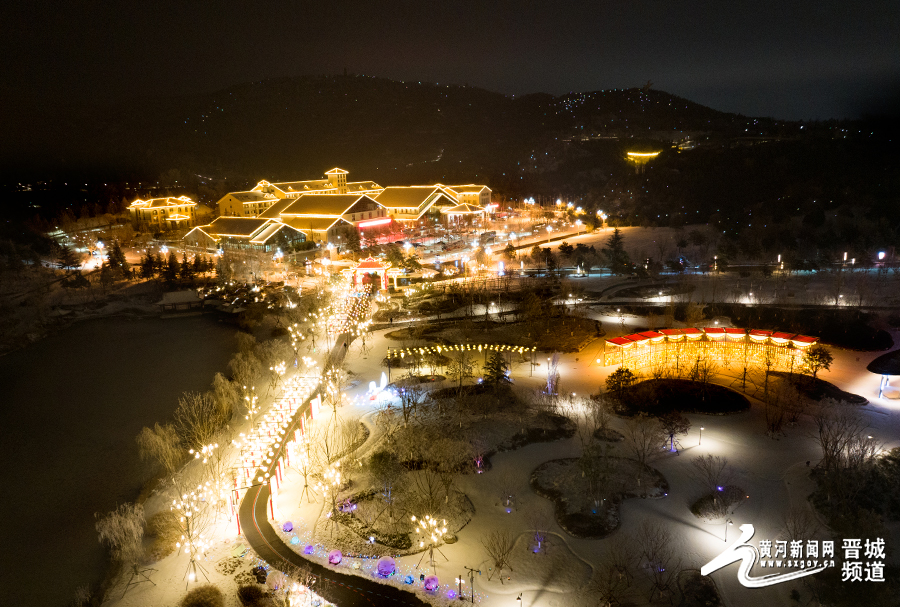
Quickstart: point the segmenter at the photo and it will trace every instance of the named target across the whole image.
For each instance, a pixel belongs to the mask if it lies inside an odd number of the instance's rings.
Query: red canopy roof
[[[664,337],[665,336],[661,333],[654,331],[646,331],[648,332],[643,332],[638,335],[640,335],[646,338],[651,339],[662,337]]]
[[[664,335],[669,336],[681,335],[682,333],[683,332],[679,329],[660,329],[659,332]]]
[[[705,328],[704,331],[706,334],[713,335],[725,335],[725,328],[719,327],[711,327],[709,328]]]
[[[607,340],[607,342],[617,346],[624,346],[633,343],[632,340],[627,337],[618,337]]]
[[[625,337],[630,340],[634,342],[641,342],[646,341],[650,338],[644,336],[640,333],[634,333],[636,334],[631,334]]]
[[[725,328],[725,333],[728,335],[745,335],[746,331],[744,329],[736,328]]]
[[[794,334],[781,332],[776,332],[771,335],[772,338],[779,339],[783,339],[788,340],[792,338]]]
[[[813,343],[818,341],[818,338],[814,337],[799,335],[795,335],[797,336],[792,337],[792,341],[797,341],[803,343]]]

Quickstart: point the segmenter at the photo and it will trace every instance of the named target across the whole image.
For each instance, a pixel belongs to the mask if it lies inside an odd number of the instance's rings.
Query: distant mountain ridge
[[[134,101],[86,114],[83,119],[60,126],[62,138],[30,153],[58,158],[65,166],[106,167],[152,175],[171,168],[219,176],[265,176],[275,179],[309,178],[319,175],[324,164],[349,167],[357,175],[397,184],[436,173],[447,174],[450,181],[465,175],[503,174],[554,142],[575,135],[598,132],[627,137],[649,137],[663,132],[736,131],[748,120],[741,116],[717,111],[661,91],[637,89],[607,90],[558,96],[536,94],[514,97],[466,86],[403,82],[363,76],[304,76],[237,85],[211,94],[166,98],[143,96]]]

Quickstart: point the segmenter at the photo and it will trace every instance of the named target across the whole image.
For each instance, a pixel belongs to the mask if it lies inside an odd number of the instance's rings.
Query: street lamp
[[[727,534],[728,526],[733,525],[733,523],[732,519],[728,518],[726,518],[725,531],[725,536],[724,540],[727,544]]]
[[[701,426],[700,429],[700,434],[698,442],[698,445],[699,447],[702,442],[702,432],[704,428],[704,427]]]

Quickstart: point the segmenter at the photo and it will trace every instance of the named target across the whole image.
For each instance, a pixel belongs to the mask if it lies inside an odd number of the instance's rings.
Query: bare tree
[[[515,500],[515,490],[517,486],[515,475],[512,472],[507,471],[499,473],[495,481],[495,487],[497,494],[501,501],[501,505],[508,507],[512,506]]]
[[[243,405],[240,392],[236,385],[220,373],[216,373],[210,391],[216,404],[220,410],[219,415],[224,419],[229,420],[234,417],[238,417],[243,414]]]
[[[599,600],[601,605],[605,607],[622,604],[632,591],[635,571],[640,560],[640,552],[636,545],[635,540],[630,534],[621,533],[612,539],[599,563],[588,589],[592,600]]]
[[[604,394],[599,394],[583,400],[586,413],[586,417],[594,428],[594,432],[606,432],[609,428],[609,423],[612,418],[612,407],[609,402],[608,397]]]
[[[657,418],[648,415],[643,412],[627,421],[624,444],[627,450],[634,458],[639,463],[637,481],[640,486],[644,468],[649,460],[661,451],[664,445],[665,436],[662,426]]]
[[[260,361],[262,374],[268,377],[269,385],[268,390],[275,389],[279,380],[283,376],[286,364],[290,361],[294,360],[294,351],[288,343],[280,339],[270,339],[258,345],[255,351],[256,358]]]
[[[216,442],[215,438],[220,429],[225,425],[226,419],[223,412],[217,405],[209,393],[185,392],[179,399],[179,403],[174,415],[176,428],[183,444],[193,453],[198,452],[204,447]]]
[[[860,458],[858,447],[859,439],[864,436],[867,425],[855,407],[848,404],[830,399],[822,399],[812,416],[816,427],[816,437],[822,450],[823,457],[821,464],[826,472],[845,467],[849,467],[851,460],[868,459],[868,457]]]
[[[681,562],[676,552],[671,531],[659,523],[645,518],[639,527],[636,539],[640,550],[640,555],[644,566],[643,571],[651,583],[648,600],[652,602],[656,596],[667,597],[673,589],[680,568]]]
[[[691,462],[692,467],[690,473],[692,477],[701,488],[705,495],[711,495],[713,499],[711,515],[716,516],[725,516],[734,505],[740,501],[740,495],[735,491],[729,490],[729,486],[732,482],[734,473],[725,457],[708,454],[694,458]]]
[[[256,383],[261,376],[262,370],[262,363],[251,353],[238,352],[231,360],[229,364],[235,382],[245,390]]]
[[[552,516],[545,508],[534,508],[526,511],[525,516],[526,523],[533,533],[533,538],[535,543],[534,552],[538,553],[545,550],[545,543],[552,524]]]
[[[691,476],[700,486],[704,492],[712,493],[731,482],[733,476],[733,472],[726,457],[708,454],[694,458],[691,462],[692,467],[691,472]]]
[[[494,530],[480,540],[492,564],[492,568],[488,575],[489,580],[495,575],[500,575],[501,585],[503,581],[502,575],[503,569],[508,569],[512,572],[512,568],[510,564],[510,555],[514,546],[514,541],[509,531],[505,529],[501,530]]]
[[[427,391],[418,380],[416,376],[409,374],[396,382],[400,412],[404,426],[408,425],[412,418],[417,415],[427,396]]]
[[[764,415],[766,426],[766,432],[769,436],[773,437],[782,432],[786,417],[786,400],[788,396],[788,382],[782,379],[775,388],[771,390],[766,389],[763,399],[764,403]]]
[[[387,509],[389,520],[393,524],[395,517],[395,506],[405,489],[407,472],[400,463],[395,454],[389,451],[379,451],[372,455],[368,462],[368,470],[381,495],[382,500]]]
[[[132,504],[128,503],[120,505],[114,510],[102,516],[98,513],[94,513],[96,521],[95,527],[98,533],[100,542],[106,544],[113,559],[121,564],[130,566],[139,562],[144,554],[142,545],[145,521],[143,506],[139,504]]]
[[[351,481],[353,472],[362,465],[355,456],[355,452],[363,442],[366,435],[364,427],[360,422],[356,420],[349,419],[344,421],[338,426],[337,433],[337,439],[338,447],[342,464],[342,470],[347,481]]]
[[[257,346],[257,341],[254,336],[246,332],[240,331],[235,336],[238,348],[238,352],[242,354],[248,354],[254,352]]]
[[[411,474],[411,481],[410,486],[413,509],[418,512],[435,516],[446,502],[444,488],[438,473],[429,467],[424,467],[423,469]]]
[[[788,380],[782,379],[775,390],[785,412],[785,416],[789,424],[795,424],[799,421],[800,417],[807,413],[810,407],[810,401]]]
[[[185,459],[179,435],[174,426],[170,424],[162,425],[156,423],[153,428],[144,427],[136,438],[138,445],[141,459],[145,461],[150,460],[155,461],[165,472],[169,478],[173,476]]]
[[[673,411],[664,415],[659,418],[664,435],[668,437],[670,451],[676,452],[675,441],[675,436],[687,434],[691,427],[691,422],[677,411]]]
[[[449,503],[455,479],[472,459],[470,444],[464,441],[447,438],[442,438],[436,441],[432,442],[427,456],[430,461],[437,471],[445,494],[445,503]]]
[[[396,407],[395,408],[392,403],[388,402],[379,407],[375,415],[375,425],[381,429],[383,438],[386,444],[393,448],[396,444],[398,431],[402,428],[402,418]]]
[[[189,555],[190,559],[189,568],[193,568],[196,561],[206,553],[210,546],[210,539],[207,533],[212,522],[211,502],[209,493],[201,484],[197,488],[180,494],[172,502],[170,509],[178,518],[181,534],[180,540],[175,544],[179,551]]]
[[[316,426],[311,439],[311,443],[315,446],[314,463],[315,467],[319,469],[323,469],[327,467],[339,458],[341,450],[340,437],[337,427],[333,425],[329,425],[319,422]]]
[[[341,367],[332,364],[325,369],[323,373],[324,395],[323,403],[331,408],[332,412],[332,423],[337,423],[339,419],[338,409],[344,405],[344,394],[349,387],[351,382],[350,376],[346,370]]]
[[[304,435],[295,445],[290,459],[291,463],[291,467],[298,471],[303,478],[304,484],[300,495],[301,503],[304,495],[305,495],[309,503],[313,503],[312,493],[309,482],[310,478],[314,471],[314,466],[315,462],[313,450],[310,440]]]
[[[368,528],[372,527],[387,507],[375,501],[369,499],[358,501],[355,505],[353,512],[354,517],[363,523]]]
[[[782,519],[783,525],[781,537],[787,541],[806,541],[813,537],[818,532],[821,527],[818,520],[807,505],[802,506],[792,506],[788,512],[784,514]]]
[[[460,349],[451,352],[450,357],[451,361],[447,368],[449,378],[458,384],[459,391],[462,391],[463,382],[474,375],[475,365],[473,356],[471,351],[460,346]]]

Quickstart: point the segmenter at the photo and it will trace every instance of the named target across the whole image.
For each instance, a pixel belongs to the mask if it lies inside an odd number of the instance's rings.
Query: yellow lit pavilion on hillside
[[[649,162],[661,153],[658,151],[647,152],[629,151],[627,153],[627,160],[635,165],[636,173],[641,174],[645,172],[645,167]]]

